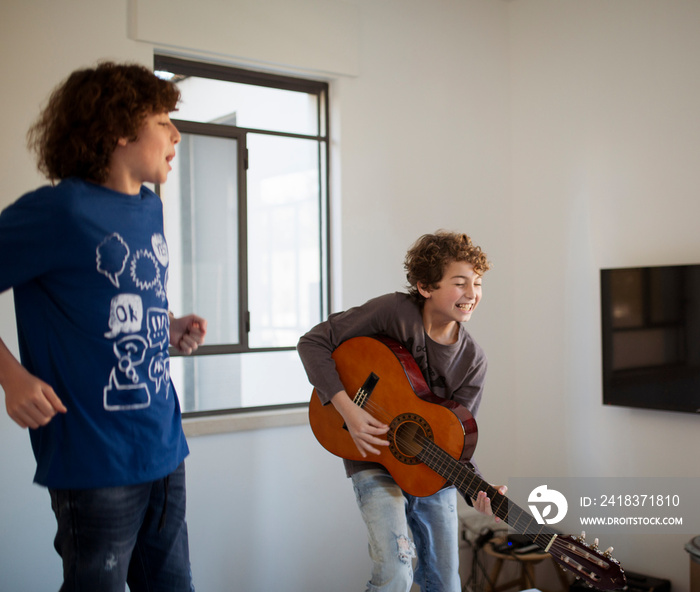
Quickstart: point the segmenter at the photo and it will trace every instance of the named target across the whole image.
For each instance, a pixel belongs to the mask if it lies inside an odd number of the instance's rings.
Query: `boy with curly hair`
[[[35,482],[48,488],[58,525],[54,545],[63,562],[63,591],[81,590],[124,591],[127,581],[131,591],[193,591],[185,510],[185,458],[188,453],[177,396],[170,381],[168,344],[187,354],[203,343],[207,321],[193,314],[178,318],[169,315],[166,291],[169,257],[164,231],[161,199],[143,183],[165,183],[180,135],[168,117],[179,101],[179,90],[141,65],[106,63],[74,72],[55,90],[29,134],[29,145],[37,152],[39,169],[53,182],[21,197],[0,214],[0,292],[13,288],[21,364],[0,339],[0,384],[4,391],[8,415],[21,427],[28,428],[37,464]]]
[[[475,415],[480,405],[487,367],[486,355],[462,324],[471,318],[482,297],[482,276],[490,267],[486,254],[465,234],[438,231],[421,237],[406,254],[404,265],[409,286],[408,293],[392,293],[372,299],[363,305],[332,315],[301,338],[297,348],[309,378],[323,404],[333,404],[341,416],[364,461],[344,460],[346,473],[352,480],[357,502],[368,531],[370,557],[373,565],[367,591],[408,592],[414,581],[425,591],[460,592],[458,545],[458,522],[455,487],[447,487],[430,496],[416,497],[403,491],[384,467],[371,461],[371,454],[379,454],[379,447],[389,446],[386,436],[389,427],[355,404],[340,382],[331,354],[343,342],[354,337],[381,334],[401,343],[412,354],[433,394],[456,401]],[[490,501],[482,491],[472,503],[482,513],[491,514]],[[418,556],[414,574],[412,559]]]

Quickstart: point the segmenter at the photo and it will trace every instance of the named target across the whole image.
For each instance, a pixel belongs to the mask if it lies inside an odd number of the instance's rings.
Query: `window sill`
[[[193,437],[268,428],[294,426],[308,424],[308,410],[305,406],[286,410],[259,411],[246,413],[216,416],[201,418],[183,419],[183,429],[187,437]]]

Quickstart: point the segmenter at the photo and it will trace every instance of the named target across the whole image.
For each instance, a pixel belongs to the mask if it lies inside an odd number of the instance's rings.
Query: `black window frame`
[[[254,134],[311,140],[318,141],[319,162],[325,163],[325,170],[321,170],[319,175],[320,217],[319,223],[320,233],[318,238],[321,257],[321,281],[319,287],[320,319],[328,317],[331,302],[330,263],[330,130],[329,86],[327,82],[196,61],[157,53],[154,57],[154,70],[171,72],[177,76],[191,76],[308,93],[316,96],[318,107],[317,135],[312,135],[243,127],[227,124],[205,123],[177,119],[177,113],[173,114],[172,121],[181,133],[237,139],[238,145],[238,256],[239,344],[228,344],[202,345],[191,356],[221,355],[287,351],[294,351],[296,346],[268,347],[250,347],[248,338],[250,331],[250,314],[248,304],[249,283],[248,278],[247,179],[248,159],[247,138],[249,134]],[[277,405],[266,405],[254,407],[236,407],[195,411],[183,411],[183,418],[201,417],[307,406],[307,402]],[[170,355],[175,358],[184,355],[170,347]]]

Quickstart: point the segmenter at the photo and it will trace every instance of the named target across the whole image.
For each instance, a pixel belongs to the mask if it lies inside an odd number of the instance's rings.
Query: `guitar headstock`
[[[569,535],[560,535],[556,537],[548,551],[554,560],[567,570],[573,573],[578,578],[594,588],[602,590],[616,590],[624,588],[626,584],[626,577],[618,561],[611,556],[612,547],[601,554],[598,550],[598,542],[596,538],[591,546],[585,542],[585,532],[579,537],[575,538]]]

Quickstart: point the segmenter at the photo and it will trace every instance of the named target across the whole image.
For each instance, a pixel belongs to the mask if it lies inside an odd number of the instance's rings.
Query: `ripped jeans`
[[[353,475],[352,480],[358,505],[368,530],[369,553],[373,563],[371,578],[367,585],[367,592],[408,592],[415,580],[423,592],[461,592],[459,572],[457,500],[455,488],[444,489],[429,497],[416,497],[403,492],[388,473],[381,469],[367,469]],[[415,574],[413,570],[413,560],[417,556]]]
[[[183,463],[166,478],[138,485],[93,489],[49,490],[58,528],[54,545],[63,561],[64,582],[59,592],[124,592],[127,581],[131,592],[190,592],[194,590],[190,568],[187,526],[185,520],[185,467]]]

